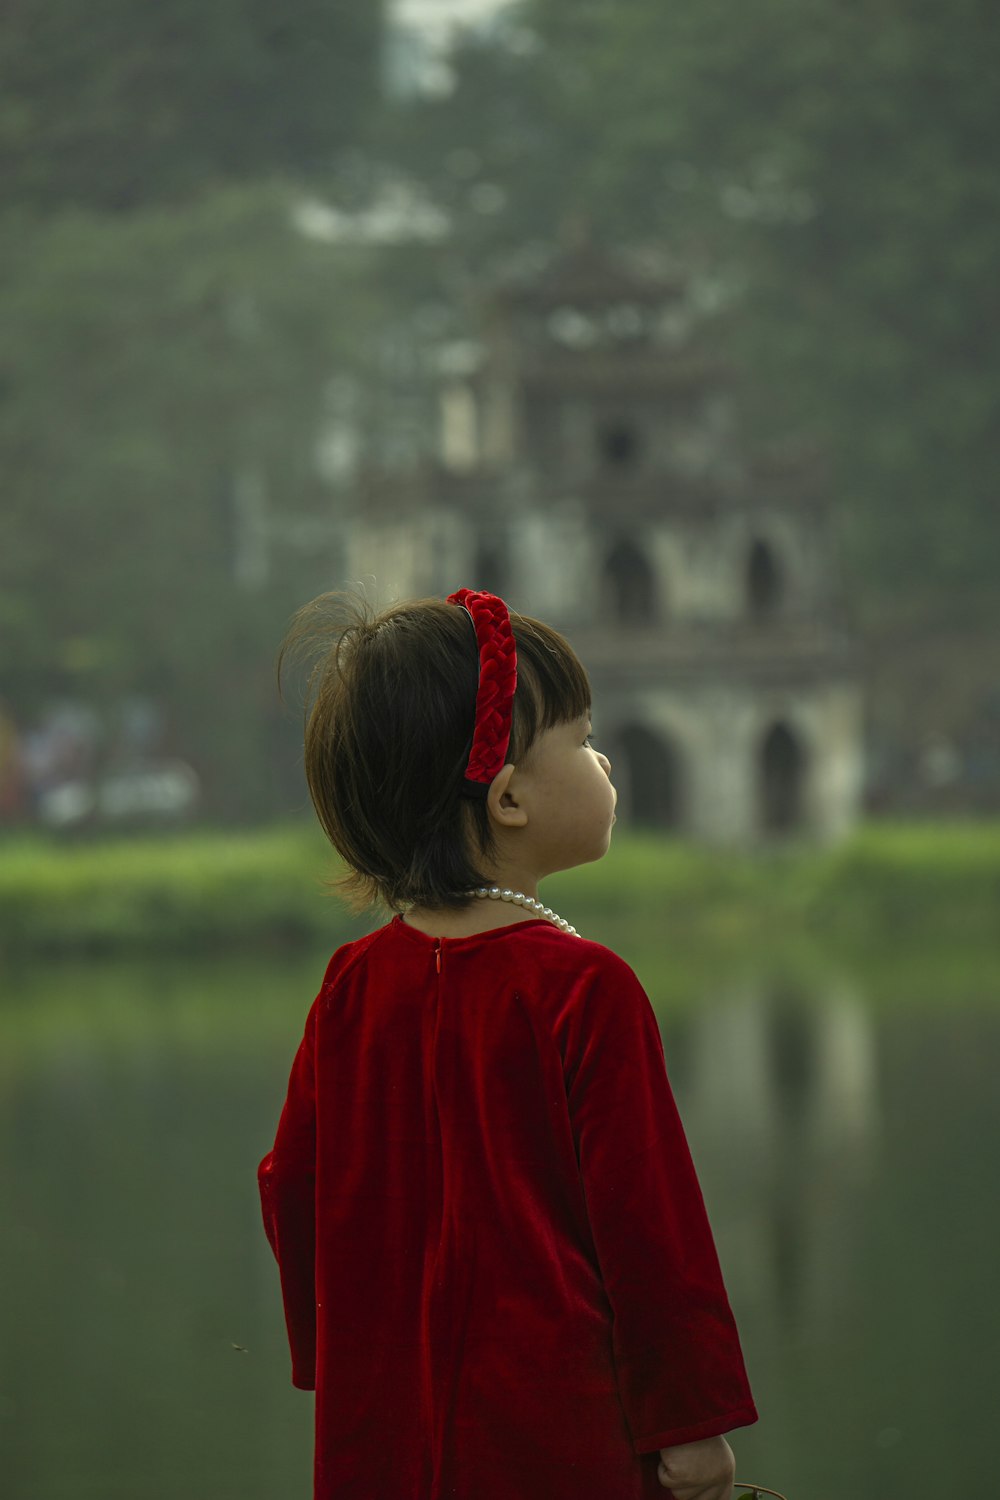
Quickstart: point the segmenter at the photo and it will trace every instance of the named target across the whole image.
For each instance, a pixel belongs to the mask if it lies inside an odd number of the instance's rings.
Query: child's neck
[[[407,924],[432,936],[452,937],[473,935],[534,918],[536,914],[529,909],[510,902],[476,897],[464,909],[438,908],[427,906],[415,906],[406,913],[404,919]],[[523,871],[509,870],[495,875],[490,883],[538,899],[538,877]]]
[[[406,924],[430,936],[449,938],[470,936],[508,926],[518,922],[546,919],[518,906],[497,901],[478,901],[469,911],[438,910],[427,908],[408,910],[403,919]]]

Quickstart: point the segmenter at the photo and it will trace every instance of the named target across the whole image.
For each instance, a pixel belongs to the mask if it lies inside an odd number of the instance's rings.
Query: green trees
[[[209,6],[186,0],[137,7],[128,0],[53,0],[41,7],[23,3],[5,7],[0,67],[0,172],[8,199],[42,214],[76,208],[118,212],[166,202],[181,204],[215,186],[282,173],[305,177],[326,171],[336,150],[359,139],[378,97],[383,11],[381,0],[287,0],[279,8],[262,0],[218,0]]]
[[[0,220],[0,693],[24,725],[55,695],[82,697],[110,717],[123,694],[146,691],[161,700],[173,726],[172,749],[198,764],[213,810],[248,814],[267,808],[273,773],[265,734],[275,695],[269,669],[277,639],[303,588],[332,583],[321,558],[295,575],[281,556],[265,589],[249,594],[238,581],[238,485],[249,473],[280,515],[330,510],[311,459],[330,372],[361,363],[370,312],[357,253],[307,241],[293,226],[292,210],[309,179],[355,143],[377,98],[381,9],[293,0],[281,10],[229,0],[209,9],[180,0],[145,8],[104,0],[87,9],[59,0],[52,8],[15,7],[6,17],[0,68],[0,161],[7,196]]]

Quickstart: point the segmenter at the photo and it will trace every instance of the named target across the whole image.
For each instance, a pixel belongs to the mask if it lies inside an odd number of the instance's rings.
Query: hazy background
[[[340,583],[332,522],[352,512],[362,479],[428,470],[440,461],[439,389],[447,353],[471,335],[471,297],[495,276],[585,224],[601,244],[666,248],[714,289],[718,343],[742,374],[741,413],[756,439],[797,434],[825,452],[849,603],[866,651],[869,693],[893,766],[870,790],[879,810],[1000,806],[1000,508],[996,501],[1000,191],[992,147],[1000,126],[996,84],[984,61],[999,26],[987,0],[854,6],[796,0],[532,0],[525,4],[288,0],[279,10],[253,0],[156,4],[54,2],[6,10],[0,59],[0,173],[4,186],[0,259],[0,815],[68,826],[86,820],[80,795],[45,800],[59,784],[153,763],[174,767],[161,789],[165,806],[244,823],[301,806],[295,723],[280,715],[273,687],[273,652],[294,606]],[[128,822],[128,782],[101,816]]]
[[[309,1493],[311,1399],[290,1389],[276,1272],[260,1226],[254,1171],[271,1140],[300,1028],[332,947],[363,929],[324,903],[322,840],[307,824],[297,715],[277,702],[272,659],[291,612],[311,594],[342,583],[335,540],[374,478],[436,473],[441,373],[473,328],[473,299],[487,282],[588,230],[603,245],[666,248],[712,288],[718,340],[741,372],[744,424],[762,440],[800,433],[825,453],[850,620],[862,646],[869,724],[863,831],[843,854],[713,858],[622,830],[603,864],[553,880],[549,899],[585,933],[625,954],[649,990],[716,1231],[763,1421],[735,1439],[741,1471],[799,1500],[928,1500],[977,1493],[989,1483],[1000,1309],[994,1286],[1000,901],[1000,506],[997,502],[1000,203],[997,10],[983,0],[846,5],[830,0],[529,0],[519,3],[195,0],[6,6],[0,45],[0,1169],[6,1187],[0,1234],[0,1475],[11,1500],[291,1500]]]

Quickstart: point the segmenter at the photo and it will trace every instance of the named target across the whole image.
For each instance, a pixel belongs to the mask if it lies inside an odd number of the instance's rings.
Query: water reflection
[[[272,1135],[297,1034],[326,955],[289,967],[97,968],[34,974],[6,987],[0,1021],[3,1183],[0,1412],[4,1490],[19,1500],[140,1496],[145,1500],[288,1500],[309,1495],[311,1398],[291,1389],[274,1265],[259,1226],[254,1169]],[[743,1468],[798,1500],[880,1500],[900,1494],[931,1500],[926,1434],[949,1444],[949,1493],[975,1492],[979,1442],[993,1420],[992,1355],[1000,1328],[993,1269],[1000,1211],[989,1187],[1000,1105],[995,1076],[1000,1009],[994,1002],[878,1012],[853,979],[838,973],[811,985],[759,976],[698,996],[661,1019],[668,1065],[701,1175],[763,1420],[734,1440]]]
[[[788,1334],[844,1311],[842,1296],[856,1242],[863,1193],[878,1176],[878,1039],[874,1019],[849,981],[832,977],[810,994],[786,981],[752,979],[730,986],[665,1030],[668,1066],[692,1140],[698,1142],[698,1164],[710,1185],[721,1247],[738,1239],[739,1251],[724,1257],[734,1298],[752,1305]]]

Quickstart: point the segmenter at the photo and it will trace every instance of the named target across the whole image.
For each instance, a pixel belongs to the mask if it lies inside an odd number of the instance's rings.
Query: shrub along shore
[[[1000,960],[1000,821],[937,823],[878,822],[865,825],[834,849],[789,846],[756,853],[709,850],[674,838],[619,831],[604,860],[545,880],[542,897],[587,936],[614,944],[611,934],[633,933],[640,946],[713,949],[748,955],[804,944],[840,954],[892,949],[900,961],[906,948],[940,944]],[[325,886],[338,870],[337,860],[312,824],[287,824],[250,831],[191,831],[164,836],[68,843],[40,836],[10,837],[0,842],[0,951],[8,956],[67,956],[280,949],[290,944],[332,948],[377,926],[384,914],[351,917]]]

